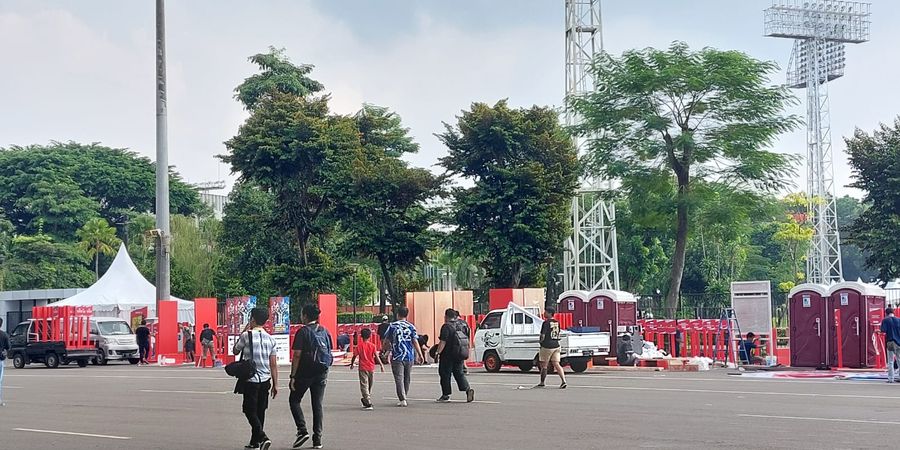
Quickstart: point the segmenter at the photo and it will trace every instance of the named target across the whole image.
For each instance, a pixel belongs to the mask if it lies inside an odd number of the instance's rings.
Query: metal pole
[[[165,23],[164,0],[156,0],[156,205],[156,226],[160,230],[156,245],[156,311],[159,318],[159,301],[170,299],[170,236],[169,213],[169,190],[167,140],[166,64],[165,55]]]
[[[357,314],[357,285],[358,269],[358,265],[355,269],[353,283],[353,314],[354,324],[358,323]]]

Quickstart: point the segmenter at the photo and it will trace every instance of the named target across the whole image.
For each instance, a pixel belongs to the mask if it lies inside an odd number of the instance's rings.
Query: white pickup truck
[[[536,308],[524,308],[512,303],[504,310],[495,310],[490,312],[479,325],[475,335],[475,360],[483,362],[485,369],[489,372],[499,372],[504,364],[517,366],[524,372],[530,371],[537,363],[540,333],[543,322]],[[563,330],[560,336],[561,365],[569,365],[575,373],[587,370],[589,358],[608,355],[610,350],[610,336],[608,332],[576,333]]]

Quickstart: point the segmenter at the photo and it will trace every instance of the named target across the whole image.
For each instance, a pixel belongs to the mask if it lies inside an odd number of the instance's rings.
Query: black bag
[[[224,369],[227,375],[237,378],[240,381],[246,381],[256,375],[257,371],[253,356],[252,330],[247,332],[249,344],[241,352],[241,359],[239,359],[226,365]],[[244,352],[248,353],[248,358],[244,360]]]
[[[456,358],[463,361],[469,359],[469,332],[468,327],[465,323],[458,319],[454,323],[455,334],[457,342],[456,347]]]

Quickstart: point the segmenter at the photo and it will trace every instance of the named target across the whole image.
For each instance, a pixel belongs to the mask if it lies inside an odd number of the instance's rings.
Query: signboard
[[[136,309],[132,310],[130,314],[130,319],[132,330],[136,330],[140,326],[141,322],[147,318],[148,314],[148,307],[143,307]]]
[[[290,327],[290,297],[273,297],[269,299],[269,319],[267,328],[273,335],[282,334],[288,334]]]
[[[273,335],[276,345],[276,353],[277,363],[280,365],[290,364],[290,334],[281,334],[279,335]],[[227,349],[228,355],[234,356],[233,350],[234,344],[239,337],[235,335],[229,335]]]
[[[256,305],[257,300],[255,296],[244,296],[240,297],[226,298],[226,311],[225,324],[230,335],[238,335],[249,322],[249,316],[250,312]]]
[[[573,300],[568,300],[568,310],[570,311],[574,311],[575,307],[575,301]]]
[[[604,304],[605,300],[603,299],[598,299],[597,302],[597,309],[599,310],[603,310],[604,308]]]
[[[843,292],[841,293],[840,294],[840,305],[843,306],[848,306],[849,304],[849,297],[848,293],[844,292]]]
[[[738,320],[740,329],[742,333],[752,332],[758,335],[771,335],[773,326],[772,320],[771,290],[769,281],[749,281],[745,282],[731,282],[731,302],[735,315]]]
[[[811,299],[809,295],[803,295],[802,300],[802,307],[807,308],[811,307]]]

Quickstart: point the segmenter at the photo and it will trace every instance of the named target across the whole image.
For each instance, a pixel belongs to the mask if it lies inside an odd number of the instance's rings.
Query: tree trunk
[[[666,308],[668,313],[672,314],[673,318],[677,307],[684,270],[686,254],[686,248],[689,228],[688,215],[688,205],[689,179],[688,170],[686,167],[681,170],[676,170],[676,174],[678,179],[676,244],[673,256],[673,262],[670,276],[669,287],[666,296]]]
[[[391,301],[392,306],[396,306],[400,300],[398,297],[398,294],[394,285],[392,282],[392,277],[386,263],[382,257],[378,257],[379,266],[380,266],[385,284],[387,288]]]
[[[96,253],[95,254],[95,281],[99,280],[99,252],[98,252]]]

